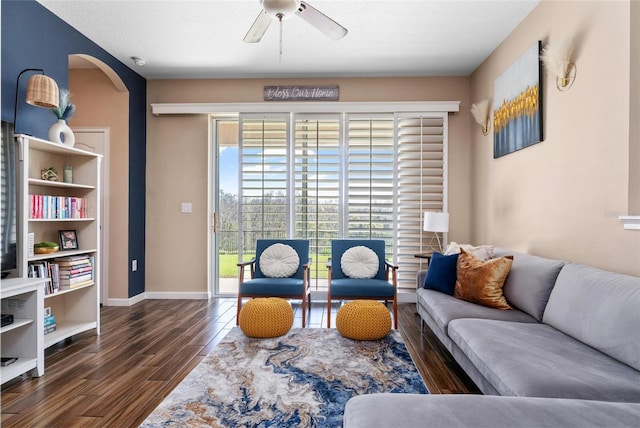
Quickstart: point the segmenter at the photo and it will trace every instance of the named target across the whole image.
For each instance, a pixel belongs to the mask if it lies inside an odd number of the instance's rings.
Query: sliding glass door
[[[312,263],[311,277],[313,289],[325,289],[327,275],[326,262],[330,254],[330,241],[337,238],[383,239],[387,244],[387,257],[400,265],[399,287],[415,289],[415,275],[422,261],[413,255],[421,252],[423,240],[431,238],[422,229],[421,219],[425,210],[439,211],[446,210],[446,113],[386,114],[296,114],[243,114],[227,119],[213,119],[217,171],[213,178],[216,211],[214,264],[216,274],[217,294],[233,294],[237,292],[237,261],[254,257],[256,238],[301,238],[310,240]]]

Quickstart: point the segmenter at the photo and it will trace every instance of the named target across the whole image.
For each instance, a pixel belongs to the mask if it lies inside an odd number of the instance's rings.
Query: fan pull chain
[[[279,63],[283,62],[282,61],[283,55],[282,43],[283,25],[282,21],[283,19],[283,15],[281,14],[277,14],[279,21]]]

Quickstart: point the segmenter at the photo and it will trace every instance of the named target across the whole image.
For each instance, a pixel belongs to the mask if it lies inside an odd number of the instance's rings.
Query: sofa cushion
[[[560,270],[566,262],[506,250],[501,248],[495,248],[493,256],[500,256],[513,255],[514,257],[510,272],[505,281],[503,288],[503,294],[510,305],[524,311],[541,322],[543,315],[550,294]]]
[[[572,263],[568,263],[562,268],[548,302],[543,318],[543,322],[639,370],[640,364],[640,278],[601,270],[593,267]]]
[[[458,299],[443,293],[433,290],[421,288],[417,290],[417,304],[423,306],[430,314],[440,329],[446,332],[448,324],[453,320],[461,318],[468,318],[491,319],[520,322],[524,322],[533,323],[537,322],[533,317],[521,311],[517,310],[506,311],[484,306]]]
[[[640,402],[640,372],[545,324],[535,323],[519,323],[489,320],[460,319],[449,322],[448,332],[450,337],[501,395],[540,397],[571,398],[594,400],[630,402]]]
[[[468,253],[462,247],[457,264],[457,278],[454,293],[454,297],[483,305],[499,309],[507,310],[511,309],[503,295],[502,290],[505,280],[510,270],[513,258],[512,256],[507,256],[483,261]]]
[[[344,428],[392,427],[397,428],[432,427],[464,428],[471,427],[534,427],[538,428],[549,427],[628,427],[637,426],[640,415],[640,403],[616,403],[584,400],[490,396],[449,394],[435,395],[378,393],[355,396],[346,403],[344,417]]]
[[[487,245],[473,246],[469,244],[460,244],[454,241],[447,246],[443,254],[446,255],[459,254],[462,249],[483,261],[489,260],[494,257],[494,245]]]
[[[281,278],[276,281],[270,278],[254,278],[256,279],[247,280],[239,285],[239,291],[241,295],[256,296],[261,296],[270,297],[274,295],[286,297],[287,296],[301,296],[304,289],[304,284],[302,279],[294,278]]]
[[[436,290],[445,293],[449,295],[453,295],[456,282],[456,271],[459,254],[446,255],[446,256],[436,252],[434,252],[430,261],[424,282],[424,288]]]

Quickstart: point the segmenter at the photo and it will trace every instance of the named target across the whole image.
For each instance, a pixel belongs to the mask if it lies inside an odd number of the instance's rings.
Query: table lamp
[[[449,224],[449,214],[442,212],[425,212],[424,215],[423,230],[426,232],[433,232],[429,245],[430,249],[434,249],[433,242],[434,235],[437,240],[438,244],[438,250],[443,253],[443,248],[442,243],[439,236],[439,233],[444,233],[448,232]]]

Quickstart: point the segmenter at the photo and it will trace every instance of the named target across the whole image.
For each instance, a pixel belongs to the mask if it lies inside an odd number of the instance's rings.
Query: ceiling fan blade
[[[348,30],[304,1],[301,1],[296,14],[313,26],[329,37],[335,40],[338,40],[342,38],[347,34]]]
[[[243,39],[244,42],[249,43],[255,43],[259,42],[267,30],[273,19],[262,10]]]

